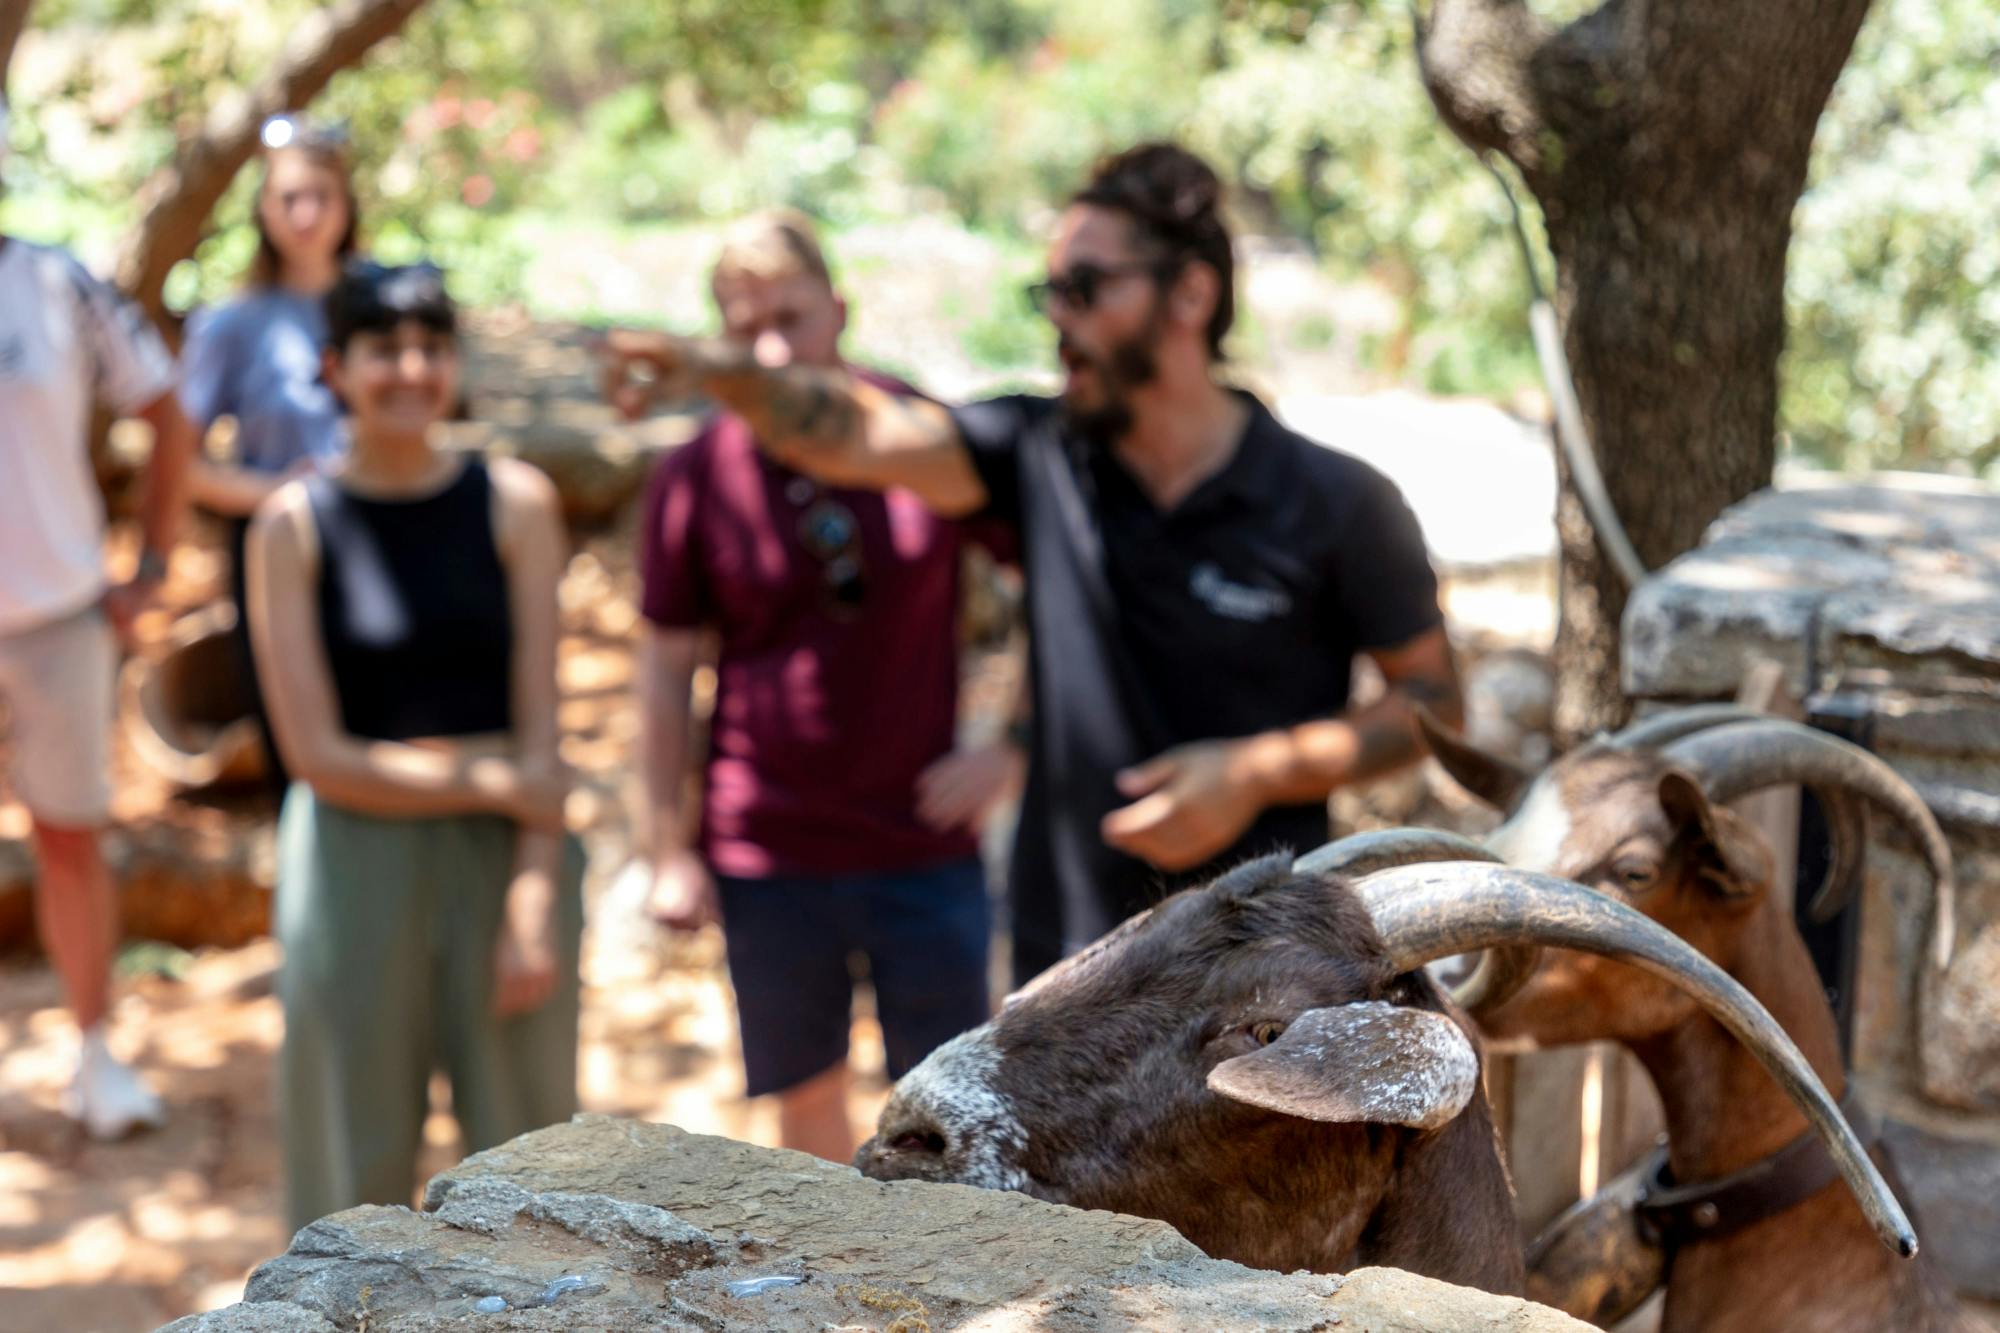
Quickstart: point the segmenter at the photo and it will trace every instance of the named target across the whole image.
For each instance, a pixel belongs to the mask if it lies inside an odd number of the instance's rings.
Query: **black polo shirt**
[[[1261,403],[1244,394],[1251,415],[1232,459],[1171,511],[1161,512],[1112,453],[1073,436],[1055,399],[1016,395],[962,407],[952,414],[989,497],[987,515],[1015,525],[1020,537],[1030,635],[1035,735],[1011,875],[1018,973],[1023,976],[1084,944],[1187,879],[1274,847],[1311,848],[1328,834],[1324,804],[1269,809],[1237,844],[1203,870],[1173,878],[1105,846],[1097,830],[1102,816],[1126,802],[1112,783],[1116,772],[1184,741],[1245,736],[1336,714],[1348,706],[1352,657],[1358,650],[1397,646],[1441,623],[1436,584],[1417,523],[1393,484],[1362,461],[1315,444],[1282,426]]]

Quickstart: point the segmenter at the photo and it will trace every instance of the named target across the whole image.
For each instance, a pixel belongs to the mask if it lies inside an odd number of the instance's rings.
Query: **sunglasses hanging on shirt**
[[[828,613],[844,620],[857,614],[865,599],[866,587],[858,521],[850,507],[832,497],[820,495],[809,481],[806,487],[799,487],[796,478],[787,496],[805,505],[796,530],[802,547],[821,564],[824,599]]]

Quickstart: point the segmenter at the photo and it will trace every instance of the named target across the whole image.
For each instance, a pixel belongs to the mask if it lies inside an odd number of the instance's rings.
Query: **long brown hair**
[[[245,278],[246,287],[259,288],[278,285],[282,274],[283,258],[268,234],[262,212],[264,195],[269,186],[271,162],[282,154],[298,154],[315,166],[332,172],[339,178],[348,214],[347,223],[336,249],[336,259],[343,262],[356,253],[360,221],[358,201],[354,187],[352,169],[345,148],[310,142],[295,142],[269,152],[267,156],[253,211],[253,222],[258,238],[258,245]]]

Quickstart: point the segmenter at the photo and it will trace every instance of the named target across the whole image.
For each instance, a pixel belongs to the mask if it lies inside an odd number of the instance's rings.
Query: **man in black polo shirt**
[[[1036,298],[1057,328],[1067,381],[1059,399],[1013,396],[953,409],[888,395],[839,371],[760,367],[751,348],[637,332],[611,335],[607,387],[616,402],[636,413],[658,392],[703,390],[750,420],[762,446],[788,464],[837,485],[909,488],[947,516],[988,515],[1017,526],[1026,578],[1033,704],[1029,775],[1011,871],[1016,978],[1028,978],[1181,883],[1251,854],[1324,841],[1328,792],[1416,759],[1412,707],[1420,702],[1455,724],[1460,695],[1418,525],[1391,483],[1358,460],[1303,439],[1216,375],[1234,312],[1232,251],[1214,172],[1184,149],[1153,143],[1105,160],[1063,215]],[[1390,684],[1386,696],[1364,708],[1349,709],[1351,660],[1367,652]],[[660,377],[640,384],[634,365]]]

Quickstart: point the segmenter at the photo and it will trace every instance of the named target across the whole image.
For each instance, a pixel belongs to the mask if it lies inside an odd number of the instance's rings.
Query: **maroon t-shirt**
[[[660,464],[650,482],[641,539],[642,610],[653,623],[670,628],[714,627],[721,642],[702,814],[701,850],[716,873],[744,878],[902,871],[972,856],[977,845],[970,833],[933,831],[915,815],[915,779],[954,745],[958,678],[957,631],[962,534],[959,524],[937,518],[912,494],[827,488],[762,456],[742,419],[725,413]],[[858,545],[858,572],[828,564],[854,555]],[[809,515],[817,521],[816,550],[806,546]],[[852,543],[842,542],[843,514],[851,517]],[[908,393],[907,386],[869,376],[884,387]]]

